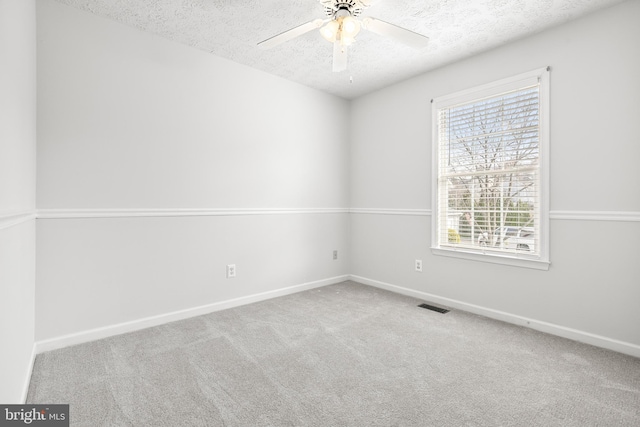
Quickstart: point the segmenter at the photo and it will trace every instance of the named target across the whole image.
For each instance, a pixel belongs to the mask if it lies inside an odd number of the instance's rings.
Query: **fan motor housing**
[[[327,1],[321,1],[325,8],[325,14],[330,17],[343,16],[349,15],[355,17],[359,16],[362,12],[368,5],[364,1],[360,0],[329,0]]]

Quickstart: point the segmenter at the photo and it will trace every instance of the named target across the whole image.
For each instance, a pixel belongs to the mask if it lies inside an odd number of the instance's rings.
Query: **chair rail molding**
[[[35,210],[25,210],[27,211],[22,211],[0,212],[0,230],[16,226],[25,222],[36,219],[37,214]]]
[[[134,208],[130,209],[39,209],[37,212],[37,218],[48,219],[100,218],[120,218],[143,217],[181,217],[204,216],[235,216],[258,215],[281,215],[304,214],[340,214],[349,212],[348,208],[144,208]]]
[[[75,209],[39,209],[35,211],[0,213],[0,229],[8,227],[34,218],[53,219],[96,218],[155,217],[221,216],[272,215],[313,214],[342,214],[346,213],[355,214],[413,216],[429,216],[433,214],[431,209],[381,208],[324,208],[319,208],[138,208],[116,209],[89,209],[85,208]],[[640,222],[640,211],[598,211],[576,210],[550,210],[550,220],[604,221],[625,222]]]

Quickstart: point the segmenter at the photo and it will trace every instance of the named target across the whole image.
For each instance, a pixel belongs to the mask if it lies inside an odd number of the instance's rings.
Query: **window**
[[[548,69],[542,69],[433,100],[433,171],[432,250],[437,254],[542,269],[548,269]]]

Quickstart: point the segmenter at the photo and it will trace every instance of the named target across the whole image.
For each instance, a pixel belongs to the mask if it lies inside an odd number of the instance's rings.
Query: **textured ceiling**
[[[374,0],[361,16],[372,16],[428,36],[430,40],[428,47],[416,50],[363,29],[349,51],[348,70],[340,73],[332,73],[332,45],[323,39],[316,30],[268,50],[256,48],[258,42],[306,22],[325,17],[324,9],[318,0],[56,0],[62,3],[159,35],[172,40],[344,98],[351,99],[396,82],[573,19],[624,0]]]

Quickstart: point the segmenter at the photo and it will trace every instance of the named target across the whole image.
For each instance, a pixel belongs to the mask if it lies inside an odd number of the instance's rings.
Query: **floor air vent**
[[[450,310],[445,309],[443,308],[437,307],[427,304],[421,304],[417,306],[444,314],[449,312]]]

